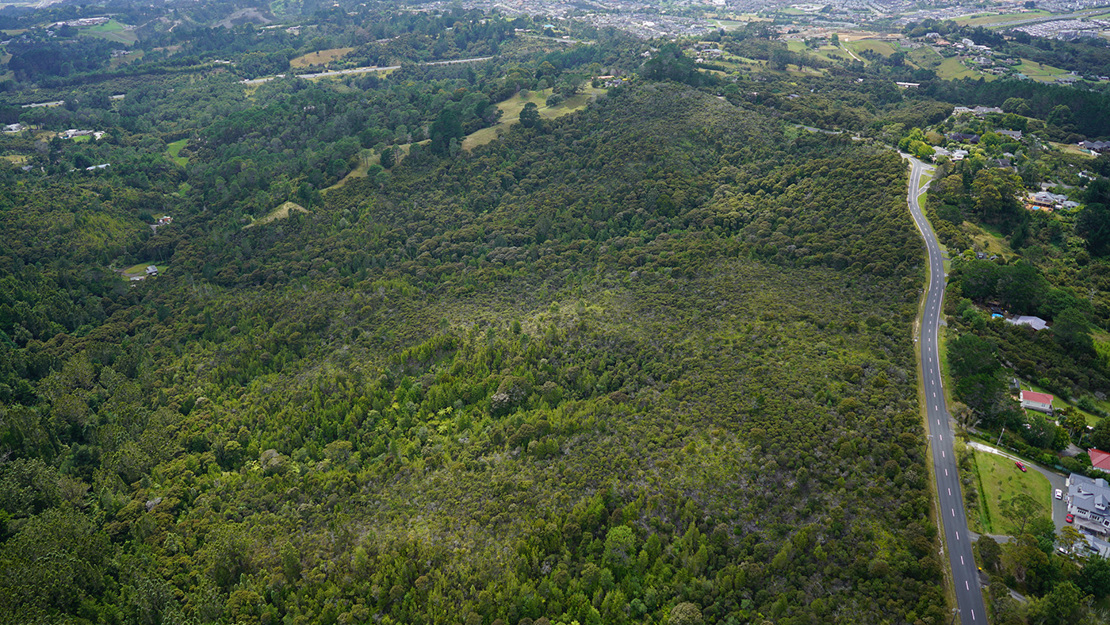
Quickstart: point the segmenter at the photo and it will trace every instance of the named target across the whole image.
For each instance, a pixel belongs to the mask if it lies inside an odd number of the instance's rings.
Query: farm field
[[[1048,65],[1035,62],[1027,59],[1023,59],[1021,64],[1015,66],[1015,70],[1025,75],[1031,79],[1041,82],[1054,82],[1056,77],[1067,74],[1065,70]]]
[[[983,77],[986,81],[995,80],[995,76],[983,73],[969,68],[962,63],[958,57],[951,57],[944,60],[937,68],[938,77],[947,80],[952,80],[962,78],[976,78]]]
[[[83,33],[130,46],[134,44],[137,40],[137,36],[134,30],[115,20],[109,20],[108,22],[89,27],[79,29]]]
[[[1034,11],[999,14],[981,14],[963,17],[955,20],[957,24],[971,26],[982,26],[996,24],[1002,24],[1051,15],[1050,11],[1036,10]]]
[[[290,60],[290,66],[295,69],[311,67],[312,66],[325,66],[330,63],[339,60],[354,50],[356,48],[350,47],[342,47],[312,52]]]

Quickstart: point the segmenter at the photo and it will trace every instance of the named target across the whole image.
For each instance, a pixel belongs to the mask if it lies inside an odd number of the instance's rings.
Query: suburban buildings
[[[1021,407],[1024,409],[1029,409],[1050,414],[1052,413],[1052,406],[1053,396],[1049,394],[1030,391],[1022,390],[1020,396]]]

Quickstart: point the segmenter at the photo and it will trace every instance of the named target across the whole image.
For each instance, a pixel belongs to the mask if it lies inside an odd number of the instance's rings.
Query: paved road
[[[1066,491],[1066,477],[1060,474],[1015,456],[991,446],[971,440],[968,445],[977,450],[998,455],[1016,461],[1020,461],[1029,469],[1037,471],[1047,478],[1053,491],[1057,490]],[[1052,498],[1052,516],[1057,532],[1067,524],[1064,519],[1067,513],[1065,501]]]
[[[920,354],[924,385],[929,436],[939,501],[939,509],[961,622],[965,625],[988,623],[963,502],[953,445],[953,427],[945,402],[938,353],[938,333],[945,282],[942,252],[937,237],[920,208],[920,180],[928,166],[916,159],[903,154],[911,163],[908,198],[909,208],[928,248],[929,284],[924,296],[924,308],[920,336]]]

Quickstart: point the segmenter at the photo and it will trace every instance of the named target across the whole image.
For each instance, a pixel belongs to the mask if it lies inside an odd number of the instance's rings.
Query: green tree
[[[541,120],[538,108],[536,104],[531,102],[527,102],[519,114],[519,120],[522,126],[526,128],[538,128],[541,124]]]
[[[1090,332],[1090,325],[1085,315],[1075,308],[1068,308],[1056,317],[1052,329],[1055,340],[1066,350],[1075,354],[1095,355],[1095,348]]]
[[[380,156],[380,165],[385,169],[391,169],[396,163],[396,148],[390,146],[383,149]]]
[[[671,611],[668,617],[668,625],[700,625],[704,622],[702,614],[699,608],[695,604],[688,602],[683,602],[675,606]]]
[[[1002,507],[1002,514],[1016,526],[1017,530],[1016,535],[1024,534],[1028,523],[1040,510],[1040,506],[1036,500],[1028,494],[1020,493],[1005,502]]]
[[[611,528],[606,536],[603,563],[620,575],[627,570],[636,554],[636,538],[631,528],[625,525]]]

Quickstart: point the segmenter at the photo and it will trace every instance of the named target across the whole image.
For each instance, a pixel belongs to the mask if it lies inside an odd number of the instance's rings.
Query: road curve
[[[942,549],[946,548],[961,624],[987,624],[987,617],[969,532],[953,445],[954,438],[952,422],[947,410],[942,383],[938,346],[938,334],[945,283],[943,258],[939,242],[919,203],[923,191],[919,190],[921,178],[928,166],[914,158],[904,155],[911,164],[908,195],[908,205],[913,218],[926,244],[928,253],[929,283],[925,292],[919,336],[921,365],[928,430],[939,504],[938,512],[945,540]]]

